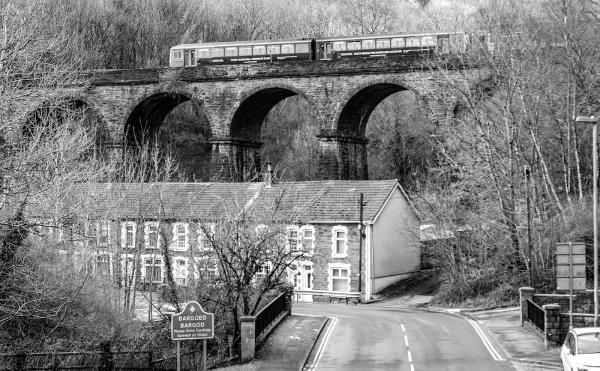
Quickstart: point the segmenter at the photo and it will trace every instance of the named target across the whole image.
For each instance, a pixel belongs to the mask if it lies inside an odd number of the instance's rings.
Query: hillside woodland
[[[104,300],[113,286],[68,264],[39,233],[40,229],[65,224],[66,211],[57,207],[76,183],[124,179],[129,181],[210,180],[205,160],[210,152],[208,127],[201,106],[182,104],[169,115],[161,129],[160,155],[148,150],[151,167],[129,168],[100,154],[93,118],[82,116],[80,106],[52,108],[36,112],[36,120],[29,120],[20,103],[27,99],[27,86],[50,90],[71,83],[82,70],[167,67],[169,48],[179,43],[399,32],[465,31],[487,37],[481,47],[457,58],[481,66],[488,76],[479,86],[468,87],[459,79],[447,79],[438,99],[448,102],[448,119],[433,123],[427,118],[422,100],[410,91],[399,92],[382,101],[372,114],[367,127],[369,178],[377,179],[397,178],[410,195],[423,224],[429,225],[428,263],[442,271],[438,303],[485,305],[515,302],[518,286],[531,285],[543,290],[553,290],[554,251],[556,242],[592,241],[592,127],[574,122],[577,115],[589,116],[600,113],[600,2],[596,0],[104,0],[0,0],[0,60],[0,272],[0,351],[28,348],[38,350],[89,349],[105,338],[125,347],[148,348],[167,340],[168,330],[162,327],[147,328],[129,319],[130,309],[120,302]],[[262,160],[275,163],[280,180],[310,180],[315,176],[318,152],[317,131],[308,102],[293,96],[275,106],[262,126]],[[85,216],[86,209],[71,199],[69,215]],[[432,59],[431,68],[445,76],[445,65]]]

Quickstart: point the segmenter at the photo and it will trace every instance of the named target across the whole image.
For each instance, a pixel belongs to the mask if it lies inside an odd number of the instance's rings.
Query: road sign
[[[171,336],[172,340],[184,340],[209,339],[214,337],[214,314],[205,312],[198,302],[192,301],[187,303],[182,312],[172,315],[171,328]]]
[[[559,243],[556,250],[557,258],[557,272],[556,277],[558,290],[563,290],[584,291],[586,288],[586,266],[585,243]]]

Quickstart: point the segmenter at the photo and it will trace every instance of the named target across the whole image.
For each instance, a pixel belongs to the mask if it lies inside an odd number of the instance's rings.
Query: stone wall
[[[125,133],[129,126],[146,119],[155,121],[151,125],[160,125],[165,114],[179,103],[192,100],[202,104],[211,127],[214,154],[218,155],[211,167],[220,174],[238,173],[249,167],[255,159],[245,159],[247,143],[257,141],[256,136],[268,111],[279,101],[293,95],[303,96],[313,108],[321,140],[321,179],[367,179],[366,158],[365,121],[373,108],[383,99],[396,91],[411,90],[425,103],[430,121],[444,121],[453,110],[454,97],[448,95],[445,87],[448,77],[458,79],[467,86],[474,85],[488,77],[486,71],[474,68],[465,73],[465,65],[455,65],[457,69],[444,74],[436,72],[428,60],[421,58],[385,58],[381,59],[348,59],[332,61],[280,62],[244,65],[203,66],[184,68],[162,68],[139,70],[114,70],[92,71],[83,74],[81,84],[51,92],[53,98],[77,99],[83,102],[100,116],[107,130],[111,147],[116,149],[127,144]],[[24,111],[28,112],[51,98],[48,92],[41,92],[24,105]],[[344,118],[344,130],[338,128],[341,114]],[[242,150],[235,150],[236,143],[242,143]],[[251,124],[252,130],[238,130]],[[218,147],[226,141],[227,148]],[[227,179],[226,175],[216,178]]]

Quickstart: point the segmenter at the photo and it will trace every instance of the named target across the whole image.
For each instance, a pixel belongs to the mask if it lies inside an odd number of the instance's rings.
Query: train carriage
[[[170,53],[170,67],[183,67],[207,64],[237,64],[267,62],[278,61],[286,61],[309,60],[313,59],[314,39],[288,39],[286,40],[270,40],[208,43],[187,44],[183,44],[172,47]]]
[[[384,57],[393,55],[423,53],[432,53],[445,54],[451,51],[464,51],[466,43],[465,34],[461,32],[459,33],[411,34],[368,35],[358,36],[348,36],[316,39],[318,59],[322,60],[352,58]]]

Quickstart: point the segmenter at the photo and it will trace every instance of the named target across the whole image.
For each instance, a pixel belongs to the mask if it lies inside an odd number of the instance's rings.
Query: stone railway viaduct
[[[120,153],[135,142],[135,137],[145,131],[156,132],[169,112],[184,101],[193,100],[202,105],[211,128],[212,156],[210,162],[212,179],[237,180],[250,168],[261,145],[260,134],[262,123],[272,107],[285,98],[298,95],[307,100],[314,111],[319,129],[319,179],[367,179],[366,126],[370,115],[376,106],[389,95],[404,90],[412,90],[424,104],[429,119],[436,122],[453,118],[455,103],[445,86],[452,80],[467,87],[476,85],[486,77],[481,69],[457,66],[442,71],[434,68],[427,58],[394,57],[381,59],[359,59],[209,66],[131,70],[100,70],[84,72],[81,83],[39,95],[33,94],[26,104],[25,113],[30,116],[49,102],[58,100],[71,102],[80,107],[90,108],[97,115],[105,133],[105,143],[113,153]]]

